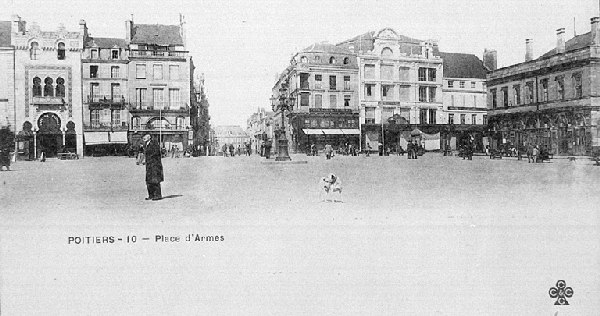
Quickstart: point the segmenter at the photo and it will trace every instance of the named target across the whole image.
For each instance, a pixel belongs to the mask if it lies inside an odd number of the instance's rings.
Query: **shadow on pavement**
[[[167,196],[163,196],[162,199],[166,199],[173,198],[181,197],[184,195],[169,195]]]

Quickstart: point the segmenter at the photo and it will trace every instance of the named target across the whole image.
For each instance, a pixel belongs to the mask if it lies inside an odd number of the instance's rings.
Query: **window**
[[[453,88],[454,86],[454,81],[450,80],[447,82],[448,88]]]
[[[99,83],[91,83],[90,86],[90,96],[93,102],[100,98],[99,91]]]
[[[476,88],[476,82],[471,82],[471,88],[474,89]]]
[[[119,78],[119,67],[117,66],[111,66],[111,78]]]
[[[54,96],[53,81],[54,80],[48,77],[44,80],[45,85],[44,86],[44,96],[50,96],[50,97]]]
[[[98,76],[98,66],[96,65],[91,65],[90,68],[90,78],[97,78]]]
[[[365,110],[365,124],[375,124],[375,108],[373,107],[366,107]]]
[[[380,78],[383,80],[393,80],[393,65],[381,65],[380,68]]]
[[[138,108],[142,108],[141,107],[146,105],[146,97],[147,89],[145,88],[136,88],[136,104]]]
[[[344,76],[344,90],[350,90],[350,76]]]
[[[459,84],[460,89],[461,88],[465,88],[465,81],[460,81]]]
[[[427,124],[427,109],[420,109],[419,114],[419,119],[421,124]]]
[[[146,77],[146,65],[144,64],[136,64],[136,78],[139,79],[145,79]]]
[[[314,59],[316,63],[319,63],[321,60],[320,56],[315,56]]]
[[[308,58],[306,56],[302,56],[300,59],[300,62],[303,63],[308,63]]]
[[[436,81],[436,69],[434,68],[425,68],[421,67],[418,71],[418,80],[421,81]]]
[[[330,90],[335,90],[337,89],[336,84],[336,76],[329,76],[329,84]]]
[[[487,119],[487,115],[484,114],[483,117],[483,125],[487,125],[488,123]]]
[[[576,73],[572,75],[574,92],[575,92],[574,95],[575,98],[580,98],[583,96],[582,93],[582,77],[581,73]]]
[[[132,124],[135,129],[139,129],[141,126],[141,121],[140,117],[133,117],[132,120]]]
[[[454,124],[454,114],[449,114],[448,119],[448,123],[450,124]]]
[[[533,103],[534,98],[533,97],[533,82],[527,82],[525,88],[526,95],[525,97],[525,101],[527,104],[532,103]]]
[[[512,105],[516,106],[521,104],[521,98],[520,89],[520,85],[514,85],[513,88],[513,100],[514,104]]]
[[[349,107],[351,102],[351,96],[349,95],[345,95],[344,98],[344,107]]]
[[[503,105],[504,107],[508,107],[509,102],[508,97],[508,87],[502,87],[501,90]]]
[[[34,97],[38,96],[42,96],[42,93],[41,80],[39,77],[35,77],[34,79],[33,77],[33,85],[32,92]]]
[[[38,57],[39,45],[37,42],[31,42],[30,47],[30,59],[33,60],[37,60]]]
[[[322,95],[318,94],[316,94],[315,97],[315,108],[322,108]]]
[[[311,119],[311,124],[310,126],[314,128],[317,127],[318,127],[318,123],[317,119]]]
[[[153,107],[155,108],[164,107],[164,90],[162,89],[153,88]]]
[[[64,60],[66,55],[65,44],[61,42],[59,44],[58,42],[57,53],[57,59],[60,60]]]
[[[375,79],[375,65],[370,64],[366,64],[364,67],[364,78],[367,79]]]
[[[330,57],[329,62],[329,64],[335,64],[336,62],[336,61],[335,57],[331,56],[333,57]]]
[[[90,122],[93,128],[94,127],[99,127],[100,123],[100,110],[91,110],[90,113]]]
[[[419,101],[422,102],[427,102],[427,87],[423,86],[420,86],[419,89]]]
[[[180,78],[179,66],[177,65],[170,65],[169,68],[169,76],[170,80],[179,80]]]
[[[306,93],[301,93],[300,96],[300,106],[309,106],[309,98],[310,94]]]
[[[436,98],[436,87],[419,86],[419,101],[422,102],[435,102]]]
[[[389,47],[385,47],[384,49],[383,47],[382,54],[381,52],[382,57],[386,58],[390,58],[393,57],[393,52]]]
[[[117,127],[121,125],[121,111],[119,110],[112,110],[111,113],[111,124],[113,127]]]
[[[315,89],[322,89],[322,75],[318,74],[316,74],[315,77]]]
[[[343,64],[349,64],[349,60],[350,61],[348,57],[345,57],[343,61]]]
[[[114,103],[115,102],[119,102],[121,99],[122,98],[120,88],[120,84],[116,83],[112,83],[111,86],[111,97]]]
[[[373,96],[373,92],[375,85],[373,84],[366,84],[365,86],[366,92],[366,96]]]
[[[337,96],[335,95],[330,95],[330,106],[328,107],[332,108],[336,108],[337,106]]]
[[[491,89],[490,92],[491,93],[492,109],[496,109],[497,107],[497,90],[495,89]]]
[[[476,114],[472,114],[471,117],[471,124],[476,124]]]
[[[393,86],[389,85],[382,85],[382,97],[389,99],[393,99]]]
[[[55,90],[56,94],[54,94],[58,97],[65,97],[65,87],[64,83],[65,83],[64,79],[59,77],[56,81],[56,86]]]
[[[300,89],[309,89],[309,84],[308,80],[309,78],[309,74],[307,73],[300,73]]]
[[[462,125],[466,124],[466,114],[460,114],[460,124],[464,124]]]
[[[436,120],[437,112],[435,109],[429,109],[429,121],[428,119],[429,124],[436,124]]]
[[[428,80],[431,81],[435,82],[436,80],[436,69],[434,68],[429,68],[428,71]]]
[[[545,102],[549,101],[548,96],[548,80],[547,78],[545,79],[540,80],[541,90],[541,102]]]
[[[153,65],[153,79],[156,80],[162,80],[163,78],[163,69],[162,65],[155,65],[157,64]]]
[[[555,79],[557,86],[557,97],[559,100],[563,100],[565,99],[564,82],[564,76],[559,76],[555,78]]]
[[[427,79],[426,74],[427,76],[427,68],[419,68],[418,71],[418,80],[421,81],[426,81]]]
[[[181,102],[180,93],[180,89],[174,89],[172,88],[168,90],[169,92],[169,107],[172,109],[178,109],[184,106]]]
[[[91,59],[98,59],[99,53],[98,54],[98,49],[92,49],[91,52]]]
[[[118,49],[115,49],[111,50],[111,59],[119,59],[119,51]]]
[[[429,91],[429,97],[428,102],[436,102],[436,87],[428,87]]]
[[[409,81],[410,75],[409,77],[410,68],[408,67],[399,67],[399,80],[402,81]]]

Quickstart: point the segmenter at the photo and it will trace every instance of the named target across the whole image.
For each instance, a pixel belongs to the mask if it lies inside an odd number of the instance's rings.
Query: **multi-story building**
[[[325,43],[316,43],[295,54],[286,70],[280,75],[273,89],[273,96],[276,103],[280,93],[280,88],[285,87],[286,93],[293,98],[293,108],[287,116],[286,131],[290,146],[290,152],[307,152],[314,143],[318,148],[322,148],[328,143],[335,147],[350,144],[357,146],[359,142],[358,81],[358,67],[356,61],[356,55],[348,49]],[[281,124],[280,111],[274,121],[275,129],[279,129]]]
[[[487,69],[479,58],[473,54],[450,53],[438,52],[443,61],[443,112],[445,116],[440,123],[448,125],[446,131],[442,130],[442,149],[447,145],[454,150],[465,140],[473,138],[476,151],[484,151],[488,138],[484,137],[487,124],[487,100],[486,79]]]
[[[0,128],[4,128],[8,127],[12,132],[15,132],[15,114],[14,110],[15,94],[14,78],[15,54],[15,49],[11,43],[11,21],[0,21],[0,82],[5,83],[0,85]]]
[[[261,144],[269,139],[274,139],[273,128],[273,121],[274,113],[270,111],[267,111],[263,108],[258,108],[257,112],[253,113],[247,121],[247,132],[251,138],[250,140],[253,152],[259,153],[261,146]]]
[[[208,99],[205,92],[204,77],[202,74],[198,81],[192,86],[193,90],[191,103],[190,118],[191,125],[194,133],[194,148],[197,155],[206,155],[210,147],[210,118],[208,110],[209,106]]]
[[[59,150],[67,150],[83,156],[82,98],[81,91],[81,53],[83,48],[84,28],[85,22],[81,22],[81,30],[69,33],[62,25],[53,31],[42,31],[38,25],[33,23],[27,27],[26,22],[17,16],[12,16],[10,40],[14,50],[13,72],[14,76],[14,127],[19,136],[18,151],[20,158],[35,159],[43,151],[47,157],[55,156]]]
[[[600,132],[598,128],[600,121],[600,59],[600,37],[599,24],[600,18],[594,16],[591,20],[591,32],[576,36],[565,42],[564,28],[557,29],[557,46],[537,59],[533,59],[531,40],[527,39],[525,62],[498,69],[488,74],[488,104],[489,126],[492,132],[491,143],[492,149],[511,144],[517,146],[528,144],[544,146],[552,153],[562,155],[591,155],[594,147],[600,146]]]
[[[239,147],[240,152],[243,152],[246,144],[250,142],[250,137],[240,126],[234,125],[225,125],[223,126],[216,126],[214,130],[216,141],[217,151],[222,154],[223,146],[228,146],[233,145],[234,149],[237,151]]]
[[[370,147],[375,151],[380,143],[386,147],[394,147],[400,145],[406,148],[406,142],[411,140],[411,134],[420,133],[438,133],[440,122],[444,120],[442,112],[443,108],[442,89],[442,59],[433,53],[434,42],[419,40],[400,35],[390,28],[385,28],[376,32],[370,32],[342,42],[336,46],[357,52],[359,73],[359,86],[358,90],[360,114],[361,146],[363,150]],[[431,142],[427,149],[439,149],[439,133],[437,139],[426,138]]]
[[[128,85],[128,48],[125,39],[115,38],[93,37],[88,35],[86,23],[82,22],[84,34],[84,49],[81,57],[82,61],[83,119],[86,155],[105,153],[117,151],[122,152],[128,141]]]
[[[143,133],[151,133],[165,148],[170,148],[174,145],[181,149],[193,144],[193,133],[190,122],[191,78],[193,78],[193,64],[186,48],[183,21],[178,25],[142,24],[135,24],[131,21],[126,21],[126,42],[129,46],[128,88],[129,92],[130,114],[130,142],[136,143]]]

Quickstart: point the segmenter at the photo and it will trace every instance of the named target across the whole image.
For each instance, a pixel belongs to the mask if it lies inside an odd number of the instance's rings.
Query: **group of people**
[[[544,160],[548,160],[550,155],[546,145],[542,148],[541,149],[539,145],[536,145],[528,144],[526,148],[526,152],[528,160],[528,163],[534,163],[543,162]]]
[[[407,147],[408,159],[417,159],[420,151],[421,152],[424,151],[424,150],[421,144],[418,144],[416,140],[415,141],[407,143]],[[400,148],[401,149],[402,149],[401,145]]]
[[[238,144],[236,148],[233,144],[224,144],[221,148],[224,157],[231,157],[244,155],[249,156],[253,153],[252,152],[251,144],[245,141],[243,147],[239,145]]]

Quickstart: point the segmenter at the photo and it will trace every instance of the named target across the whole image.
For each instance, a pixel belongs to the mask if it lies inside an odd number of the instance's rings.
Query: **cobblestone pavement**
[[[165,178],[162,201],[145,201],[144,168],[125,157],[87,158],[73,161],[19,162],[13,165],[14,172],[0,172],[0,229],[1,305],[3,314],[33,314],[162,315],[166,314],[343,315],[553,315],[557,310],[547,292],[561,278],[575,290],[568,315],[596,315],[600,307],[600,185],[600,168],[585,160],[554,159],[551,163],[533,164],[513,159],[491,160],[482,156],[470,161],[428,153],[415,161],[400,157],[336,157],[328,161],[321,157],[293,156],[294,161],[304,160],[308,163],[266,163],[261,157],[209,157],[164,159]],[[332,171],[343,180],[343,203],[320,202],[318,180]],[[150,236],[150,242],[68,245],[68,236]],[[224,236],[223,243],[156,243],[155,235],[185,236],[192,233]]]

